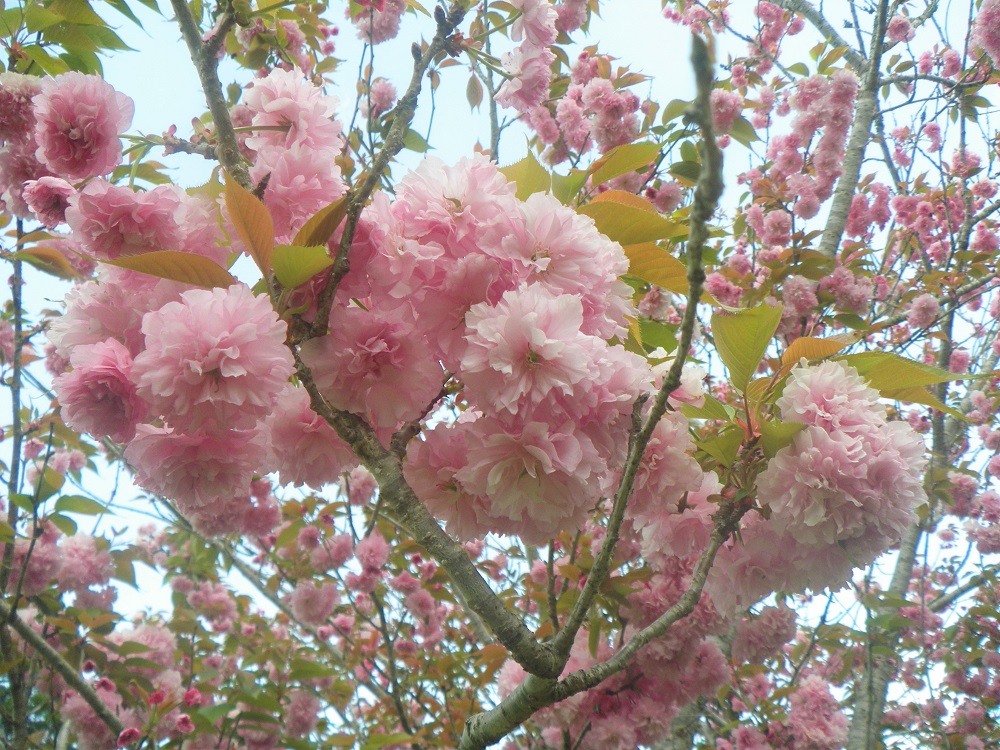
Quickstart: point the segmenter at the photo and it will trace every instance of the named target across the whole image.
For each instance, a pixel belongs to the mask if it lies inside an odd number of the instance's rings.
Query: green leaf
[[[766,455],[771,459],[782,448],[790,445],[795,435],[807,426],[803,423],[790,421],[783,422],[776,421],[765,421],[760,423],[761,437],[761,444]]]
[[[466,90],[466,97],[472,109],[478,109],[483,101],[483,86],[474,74],[469,79]]]
[[[807,66],[803,63],[799,62],[787,67],[788,72],[794,73],[803,76],[809,76],[809,70]]]
[[[27,4],[23,11],[23,19],[27,31],[31,33],[36,33],[65,20],[62,16],[49,10],[37,2],[32,2]]]
[[[592,164],[589,170],[591,174],[591,184],[597,186],[621,175],[632,172],[649,165],[655,160],[661,150],[659,144],[651,142],[625,144],[614,148]]]
[[[14,541],[15,535],[14,529],[7,523],[3,521],[0,521],[0,543],[6,544]]]
[[[753,376],[770,342],[781,319],[782,307],[763,304],[758,307],[733,313],[717,312],[712,317],[712,328],[715,341],[720,357],[729,370],[731,383],[738,391],[743,392]]]
[[[725,430],[716,437],[697,443],[699,448],[717,460],[724,466],[731,466],[735,461],[744,439],[744,434],[742,430],[736,427]]]
[[[886,352],[875,351],[851,354],[836,358],[854,368],[868,381],[869,385],[888,397],[888,392],[898,389],[938,384],[952,381],[993,377],[997,374],[993,372],[971,375],[962,375]]]
[[[706,394],[703,406],[699,407],[689,404],[682,404],[680,408],[681,413],[686,417],[696,419],[703,419],[725,421],[732,421],[736,413],[734,408],[720,401],[710,394]]]
[[[100,503],[84,496],[76,495],[64,495],[58,499],[55,505],[55,511],[72,512],[87,515],[100,515],[106,513],[107,509]]]
[[[643,243],[623,246],[624,251],[630,262],[628,275],[682,296],[686,296],[688,292],[687,267],[669,252],[654,243]],[[718,304],[707,292],[703,292],[701,301],[714,304]]]
[[[426,139],[414,130],[408,130],[403,139],[403,146],[407,149],[419,153],[425,153],[431,148]]]
[[[54,525],[67,536],[72,536],[77,532],[78,526],[74,520],[66,516],[59,514],[48,515],[47,520]]]
[[[648,201],[631,193],[615,190],[609,190],[596,196],[590,204],[579,208],[578,212],[593,219],[598,230],[611,239],[625,245],[653,242],[657,240],[675,238],[687,234],[688,228],[684,225],[670,220],[660,215]]]
[[[856,342],[862,338],[860,333],[840,334],[826,338],[820,338],[804,336],[797,338],[784,352],[781,357],[781,363],[783,367],[790,367],[795,365],[800,359],[815,360],[823,359],[836,353]]]
[[[226,702],[204,707],[199,709],[198,715],[206,719],[213,724],[225,716],[236,707],[235,704]]]
[[[65,476],[57,472],[50,467],[46,467],[42,474],[36,481],[36,495],[40,504],[58,493],[65,481]]]
[[[59,278],[74,280],[82,278],[81,274],[71,265],[65,254],[50,246],[41,245],[14,253],[13,257],[23,260],[42,271]]]
[[[669,354],[677,347],[677,341],[676,334],[678,326],[664,323],[657,320],[642,317],[638,322],[640,333],[638,340],[646,347],[651,350],[661,348]]]
[[[279,245],[274,248],[272,256],[272,268],[279,282],[285,287],[291,289],[299,287],[318,273],[333,265],[334,260],[330,257],[326,247],[321,245],[303,247],[290,245]]]
[[[292,680],[303,680],[316,679],[334,676],[339,672],[335,667],[325,666],[323,664],[303,659],[292,659],[290,667],[290,673],[289,675]]]
[[[569,174],[564,176],[557,173],[553,173],[551,179],[551,187],[552,193],[559,201],[565,205],[569,205],[577,199],[581,190],[585,184],[588,176],[587,172],[580,170],[572,170]]]
[[[264,204],[226,173],[224,193],[225,205],[236,230],[258,267],[265,276],[271,271],[271,255],[274,245],[274,233],[272,217]]]
[[[33,497],[29,495],[21,493],[14,493],[9,496],[10,502],[20,509],[28,513],[33,513],[35,506]]]
[[[89,0],[53,0],[48,6],[49,11],[58,14],[71,23],[105,26],[105,22],[91,7]]]
[[[239,283],[231,274],[213,261],[206,257],[178,251],[153,251],[105,262],[111,265],[204,288],[226,287]]]
[[[395,733],[390,735],[380,735],[370,736],[362,747],[362,750],[377,750],[388,745],[397,744],[408,744],[412,742],[414,737],[406,733]]]
[[[134,566],[134,561],[129,551],[119,551],[113,550],[110,553],[114,561],[115,569],[114,578],[128,584],[134,588],[137,588]]]
[[[735,119],[733,124],[729,132],[729,135],[743,145],[748,146],[752,143],[760,140],[755,130],[748,120],[740,114]]]
[[[682,100],[671,100],[664,108],[661,121],[664,125],[669,122],[682,116],[692,104]]]
[[[52,56],[44,49],[37,45],[27,45],[21,48],[21,52],[41,69],[45,73],[55,76],[69,71],[70,67],[64,61]]]
[[[538,161],[530,150],[527,156],[514,164],[504,167],[499,170],[508,180],[515,183],[516,189],[516,197],[523,202],[531,195],[540,192],[548,192],[552,185],[553,178]]]
[[[335,201],[313,215],[298,231],[293,240],[292,245],[299,246],[325,245],[330,239],[345,216],[347,211],[349,193]]]
[[[107,4],[128,18],[140,28],[144,28],[143,27],[139,19],[130,8],[125,0],[105,0]]]

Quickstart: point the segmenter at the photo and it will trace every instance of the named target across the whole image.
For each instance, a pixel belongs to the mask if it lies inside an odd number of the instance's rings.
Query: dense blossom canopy
[[[960,21],[935,5],[877,0],[864,15],[791,0],[749,4],[669,0],[656,22],[694,31],[695,99],[654,101],[652,83],[599,45],[577,46],[614,4],[595,0],[520,0],[423,6],[398,0],[274,4],[169,1],[210,106],[189,133],[129,134],[136,105],[101,78],[95,52],[127,47],[89,3],[27,1],[0,13],[8,70],[0,73],[0,215],[13,297],[0,318],[0,363],[13,407],[0,532],[0,729],[11,746],[236,748],[389,747],[608,749],[661,746],[726,750],[873,750],[878,747],[989,748],[1000,740],[996,556],[1000,551],[1000,430],[998,426],[997,156],[991,119],[1000,55],[1000,2],[985,0]],[[428,149],[414,110],[465,74],[467,102],[489,120],[490,138],[466,158],[400,157]],[[161,576],[170,593],[128,624],[119,616],[119,584],[135,582],[135,561]],[[118,492],[91,484],[109,466],[145,497],[129,502],[168,524],[122,531]],[[329,94],[344,20],[364,45],[356,90]],[[210,159],[216,168],[204,185],[184,190],[153,156]],[[412,34],[412,77],[397,78],[380,66],[395,37]],[[501,167],[513,124],[529,137],[529,156]],[[29,264],[72,284],[38,293]],[[713,66],[710,35],[740,40]],[[231,85],[217,63],[228,56],[240,71]],[[128,0],[107,5],[134,23]]]

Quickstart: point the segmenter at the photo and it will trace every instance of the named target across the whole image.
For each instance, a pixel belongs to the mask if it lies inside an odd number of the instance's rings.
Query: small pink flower
[[[65,221],[66,210],[69,205],[69,197],[74,194],[75,190],[71,184],[59,178],[45,176],[35,180],[26,182],[23,191],[23,199],[42,224],[49,228],[54,228]]]
[[[889,40],[895,43],[902,43],[912,41],[915,36],[915,30],[909,20],[903,16],[895,16],[890,21],[887,28],[887,36]]]
[[[11,72],[0,73],[0,143],[7,141],[25,141],[29,139],[35,122],[32,99],[40,90],[40,77]]]
[[[398,34],[401,17],[406,8],[405,0],[369,0],[369,3],[361,3],[363,10],[350,18],[358,30],[358,38],[367,43],[375,45],[393,38]],[[345,14],[350,15],[350,8]]]
[[[134,107],[130,98],[116,91],[98,76],[69,72],[42,81],[40,93],[33,99],[35,107],[35,139],[38,145],[37,156],[55,175],[74,181],[107,174],[121,162],[121,148],[118,135],[131,125]]]
[[[724,134],[729,132],[740,113],[744,104],[742,96],[734,91],[727,91],[723,89],[714,89],[710,96],[713,124],[716,134]]]
[[[130,727],[122,731],[117,738],[117,748],[124,748],[134,743],[141,737],[141,733],[139,729],[134,727]]]
[[[189,715],[185,714],[180,714],[176,720],[175,726],[176,730],[184,734],[189,734],[195,731],[195,727]]]

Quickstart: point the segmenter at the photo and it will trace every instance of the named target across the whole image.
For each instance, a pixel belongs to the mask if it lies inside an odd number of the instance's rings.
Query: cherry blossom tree
[[[642,98],[651,74],[679,78],[677,59],[650,73],[629,69],[628,50],[603,49],[596,20],[629,6],[600,0],[265,2],[261,0],[26,0],[0,7],[0,210],[12,291],[0,322],[0,358],[10,410],[0,544],[0,727],[10,748],[484,748],[684,748],[805,750],[994,747],[1000,740],[998,336],[996,83],[1000,82],[1000,1],[941,6],[937,0],[662,2],[662,26],[690,30],[692,100]],[[126,53],[120,26],[140,24],[139,4],[172,20],[189,52],[208,110],[187,131],[165,121],[162,136],[131,133],[135,103],[101,78],[101,56]],[[456,83],[489,129],[489,143],[452,163],[432,156],[413,118],[437,88]],[[341,25],[363,43],[356,96],[332,85]],[[393,81],[375,62],[374,49],[394,38],[413,39],[410,80]],[[161,153],[212,164],[206,184],[181,189],[157,160]],[[153,577],[170,593],[136,615],[117,596]],[[508,165],[499,156],[514,131],[530,137],[529,155]]]

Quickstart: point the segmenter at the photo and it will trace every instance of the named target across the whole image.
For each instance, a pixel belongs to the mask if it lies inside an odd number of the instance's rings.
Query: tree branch
[[[871,136],[872,125],[878,113],[879,71],[884,48],[883,39],[887,25],[887,1],[881,0],[877,10],[868,59],[864,65],[855,69],[863,73],[861,87],[856,105],[850,134],[843,161],[843,171],[834,190],[829,215],[820,243],[819,252],[829,258],[835,257],[845,229],[850,208],[858,183],[866,149]]]
[[[350,269],[349,252],[361,213],[372,193],[379,184],[389,163],[404,147],[404,139],[415,114],[424,74],[434,59],[448,48],[448,39],[465,16],[466,9],[454,2],[446,13],[440,6],[435,8],[437,32],[422,55],[414,45],[414,65],[409,86],[392,112],[392,123],[380,149],[360,184],[350,194],[343,231],[330,279],[318,297],[316,316],[308,337],[313,338],[325,335],[328,331],[329,317],[335,295],[340,282]]]
[[[701,259],[709,233],[709,224],[723,190],[722,171],[723,157],[713,134],[710,98],[714,79],[713,62],[706,44],[695,35],[691,56],[697,87],[697,96],[687,115],[699,125],[702,136],[703,161],[692,205],[689,238],[686,249],[687,261],[688,296],[676,355],[650,410],[646,422],[630,442],[629,453],[615,497],[604,541],[583,589],[564,626],[553,641],[553,647],[562,657],[568,657],[576,636],[599,590],[610,571],[627,503],[646,448],[653,432],[666,410],[669,396],[680,384],[683,367],[691,344],[697,317],[697,306],[702,294],[705,277]]]
[[[247,190],[253,191],[254,187],[245,160],[242,155],[232,123],[228,105],[218,74],[218,45],[236,21],[231,11],[224,11],[211,40],[206,44],[202,42],[200,30],[185,0],[170,0],[182,34],[199,77],[215,127],[217,142],[216,151],[220,164]]]
[[[484,622],[517,662],[530,673],[552,678],[559,674],[563,665],[549,648],[539,643],[520,618],[506,607],[475,567],[462,546],[446,534],[405,481],[401,458],[383,446],[372,428],[361,417],[332,408],[319,392],[308,368],[296,356],[298,376],[310,396],[312,408],[332,426],[376,479],[385,511],[442,565],[468,605]]]
[[[96,692],[64,658],[40,635],[19,617],[16,612],[4,601],[0,599],[0,617],[50,666],[65,680],[67,684],[81,696],[94,711],[99,718],[116,736],[123,731],[124,727],[118,717],[100,698]]]
[[[805,0],[774,0],[775,4],[782,8],[799,14],[807,20],[832,44],[836,47],[842,47],[846,49],[844,57],[848,62],[859,74],[865,70],[866,62],[862,54],[853,48],[836,30],[827,20],[820,10]]]

